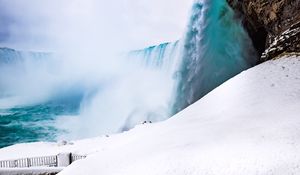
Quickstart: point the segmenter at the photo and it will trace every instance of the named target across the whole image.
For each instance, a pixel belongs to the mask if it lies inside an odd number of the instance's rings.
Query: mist
[[[21,49],[30,49],[39,50],[58,49],[62,46],[80,46],[84,45],[95,46],[94,44],[100,44],[100,46],[112,46],[115,48],[126,50],[131,49],[143,48],[148,46],[155,45],[168,41],[174,41],[181,37],[185,28],[188,17],[188,12],[192,4],[192,0],[185,1],[177,0],[173,1],[169,0],[164,1],[128,0],[110,1],[98,0],[45,0],[41,1],[37,0],[0,0],[1,7],[0,20],[3,27],[0,29],[2,34],[6,33],[6,36],[2,35],[1,40],[1,44],[13,45]]]
[[[80,104],[79,114],[75,116],[59,116],[56,123],[56,127],[66,130],[68,134],[60,136],[64,138],[75,139],[125,131],[144,121],[160,121],[169,117],[169,111],[174,83],[173,75],[164,69],[154,68],[146,68],[126,55],[131,51],[166,42],[176,41],[182,37],[188,18],[188,12],[193,0],[183,2],[182,0],[170,1],[122,0],[118,1],[90,0],[0,0],[1,11],[0,16],[0,23],[5,27],[0,30],[0,47],[11,47],[16,49],[46,52],[52,53],[51,57],[39,62],[32,60],[29,56],[25,56],[24,64],[7,66],[1,70],[0,82],[1,88],[7,95],[0,100],[0,106],[5,103],[7,107],[38,104],[58,97],[63,98],[69,94],[77,94],[79,90],[82,97]]]

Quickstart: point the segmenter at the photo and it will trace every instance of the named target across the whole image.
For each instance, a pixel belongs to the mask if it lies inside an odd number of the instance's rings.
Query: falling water
[[[184,46],[182,56],[182,60],[179,71],[179,75],[178,86],[175,95],[175,99],[173,109],[173,113],[176,113],[193,103],[230,78],[244,70],[253,66],[256,62],[256,55],[249,37],[242,26],[240,21],[236,18],[234,13],[225,0],[196,0],[193,6],[189,25],[184,40]]]
[[[64,69],[72,67],[68,64],[62,65],[56,61],[44,61],[52,59],[47,54],[27,52],[27,54],[9,49],[0,49],[0,128],[7,133],[0,135],[0,141],[11,139],[5,145],[26,141],[47,140],[49,135],[63,136],[64,139],[76,139],[126,131],[145,121],[157,122],[168,119],[174,114],[182,110],[193,103],[230,78],[255,64],[256,58],[250,39],[232,10],[224,0],[196,0],[193,6],[187,31],[183,38],[173,43],[165,43],[139,50],[132,51],[115,60],[119,62],[114,68],[106,69],[107,60],[92,65],[100,68],[89,70],[82,74],[76,72],[77,67],[65,71]],[[1,104],[6,104],[16,97],[22,99],[22,103],[18,103],[9,108],[1,109]],[[30,128],[34,122],[38,126]],[[30,58],[28,63],[24,58]],[[17,130],[18,126],[24,130]],[[30,133],[37,133],[31,137]],[[78,55],[72,52],[72,56]]]
[[[140,63],[141,67],[159,69],[163,71],[174,72],[177,68],[179,63],[178,63],[180,55],[180,43],[181,42],[177,41],[173,43],[164,43],[157,46],[152,46],[144,49],[132,51],[128,55],[130,60],[133,61]]]

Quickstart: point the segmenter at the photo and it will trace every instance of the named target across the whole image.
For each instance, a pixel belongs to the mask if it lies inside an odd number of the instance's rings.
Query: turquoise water
[[[56,128],[56,120],[57,116],[64,115],[74,115],[78,114],[79,104],[73,103],[66,104],[54,102],[49,102],[47,103],[24,107],[17,107],[9,109],[0,109],[0,148],[12,145],[18,143],[30,142],[43,141],[56,141],[57,136],[67,131],[60,130]]]
[[[173,113],[177,113],[198,100],[230,78],[247,69],[255,65],[256,61],[256,54],[252,45],[252,43],[240,20],[236,18],[234,12],[229,6],[225,0],[197,0],[194,4],[187,32],[185,36],[184,46],[182,56],[182,60],[179,72],[179,81],[173,108]]]
[[[142,67],[158,69],[162,69],[167,70],[172,69],[173,64],[177,63],[176,62],[176,58],[178,58],[178,54],[180,45],[180,41],[174,41],[176,42],[164,43],[154,46],[153,46],[139,50],[131,51],[129,54],[130,61],[133,61],[133,59],[140,60],[141,66]]]
[[[21,142],[54,141],[67,131],[58,129],[57,121],[64,122],[69,126],[68,131],[72,133],[72,129],[76,128],[73,132],[76,136],[81,135],[82,138],[113,132],[120,132],[127,130],[144,121],[162,121],[193,103],[230,78],[244,70],[255,65],[256,57],[251,41],[241,23],[236,17],[233,10],[229,7],[225,0],[196,0],[191,13],[190,21],[185,36],[175,43],[166,43],[130,52],[130,62],[135,63],[139,66],[124,65],[124,70],[120,70],[115,73],[99,71],[88,76],[84,74],[83,78],[75,73],[65,79],[64,74],[69,75],[68,71],[60,71],[60,64],[50,58],[54,55],[49,54],[26,52],[21,52],[6,48],[0,49],[0,97],[15,97],[23,96],[30,97],[28,104],[32,104],[30,100],[35,102],[45,95],[50,102],[41,103],[29,106],[21,106],[8,109],[0,109],[0,148]],[[72,122],[57,120],[58,116],[79,115],[80,103],[83,109],[75,127]],[[128,67],[133,70],[138,69],[138,71],[127,71]],[[144,83],[148,86],[140,86]]]
[[[58,136],[68,131],[57,129],[57,117],[63,115],[77,115],[79,112],[80,104],[84,96],[84,87],[79,83],[73,83],[64,82],[59,86],[50,90],[47,87],[47,82],[54,78],[58,79],[55,73],[55,66],[53,66],[52,61],[51,54],[34,52],[18,51],[7,48],[0,48],[0,100],[4,105],[11,104],[16,107],[8,108],[4,107],[0,108],[0,148],[18,143],[42,141],[55,141]],[[12,99],[22,99],[23,95],[28,96],[22,106],[17,102]],[[39,98],[42,94],[47,94],[48,98]]]

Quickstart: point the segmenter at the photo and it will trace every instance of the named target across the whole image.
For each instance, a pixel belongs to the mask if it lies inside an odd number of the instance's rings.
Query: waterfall
[[[180,51],[180,43],[181,42],[177,41],[173,43],[164,43],[156,46],[152,46],[144,49],[132,51],[129,54],[129,59],[134,61],[138,63],[141,67],[148,68],[161,69],[161,70],[170,72],[174,71],[177,67],[179,63]]]
[[[236,19],[234,13],[225,0],[196,0],[192,8],[190,20],[184,36],[176,42],[165,43],[143,49],[132,51],[125,55],[104,54],[88,49],[79,55],[72,50],[70,55],[66,54],[69,59],[53,59],[50,53],[21,52],[6,48],[0,49],[0,104],[7,104],[9,96],[16,96],[18,100],[13,99],[12,103],[18,106],[51,102],[57,105],[68,105],[73,103],[71,115],[55,117],[56,127],[69,133],[63,138],[74,139],[90,137],[106,134],[122,132],[128,130],[145,121],[158,122],[166,119],[190,105],[233,76],[252,66],[256,63],[256,56],[251,41],[242,26],[240,21]],[[75,63],[77,56],[79,61]]]
[[[234,13],[225,0],[196,0],[193,6],[189,25],[184,40],[184,44],[182,54],[182,61],[179,70],[179,75],[177,89],[175,93],[175,98],[173,108],[173,113],[176,113],[193,103],[230,78],[244,70],[253,66],[256,62],[256,55],[250,39],[241,24],[241,21],[235,18]]]
[[[5,96],[9,96],[13,95],[14,91],[14,89],[19,87],[12,87],[18,84],[14,82],[20,82],[24,80],[23,78],[24,76],[28,71],[28,68],[27,70],[29,64],[34,63],[37,67],[34,68],[38,69],[37,68],[39,64],[46,60],[50,61],[49,60],[50,54],[44,53],[32,52],[18,51],[13,49],[7,48],[0,48],[0,98]],[[22,88],[26,88],[23,85]],[[29,68],[30,69],[35,67],[33,67]]]
[[[182,45],[180,41],[165,43],[155,46],[148,47],[144,49],[136,50],[132,51],[128,54],[127,59],[130,63],[137,66],[133,69],[137,69],[140,74],[146,76],[142,78],[149,83],[157,84],[153,86],[145,87],[145,94],[139,97],[142,104],[134,104],[132,109],[128,114],[122,126],[122,131],[131,129],[136,125],[145,121],[149,121],[154,122],[165,120],[171,116],[172,92],[174,91],[177,79],[176,78],[176,72],[180,63],[181,55],[181,51]],[[151,99],[151,91],[155,90],[151,88],[157,88],[153,94],[154,95],[160,94],[159,100],[153,101],[154,104],[144,106],[143,103],[149,99]],[[140,82],[134,82],[137,83],[142,83]]]
[[[65,101],[65,104],[78,104],[85,90],[81,82],[75,82],[70,83],[66,81],[69,77],[64,78],[60,70],[59,62],[53,53],[26,51],[21,51],[9,48],[0,48],[0,108],[10,108],[18,106],[27,106],[45,103],[52,101]],[[75,103],[73,99],[78,99]]]
[[[244,70],[253,66],[256,62],[256,56],[250,39],[240,23],[242,22],[235,18],[234,13],[225,0],[197,0],[193,5],[191,17],[185,36],[177,42],[171,43],[165,43],[139,50],[131,51],[126,58],[126,63],[122,64],[122,69],[109,84],[105,83],[106,87],[102,88],[88,105],[82,113],[85,124],[81,129],[86,131],[88,136],[94,136],[96,133],[101,134],[119,132],[125,131],[144,121],[150,121],[155,122],[164,120],[169,118],[176,113],[193,103],[230,78]],[[74,135],[79,135],[83,133],[74,131]]]
[[[3,65],[12,64],[23,61],[23,58],[21,52],[16,51],[12,49],[6,48],[0,48],[0,66]]]
[[[37,52],[23,51],[19,51],[9,48],[0,48],[0,66],[4,66],[7,67],[7,65],[11,65],[16,64],[23,63],[30,60],[36,62],[40,61],[47,60],[51,59],[52,55],[51,53]]]
[[[230,78],[236,75],[242,71],[248,69],[256,64],[257,56],[250,39],[243,27],[240,20],[236,18],[234,12],[229,6],[225,0],[196,0],[192,7],[190,21],[188,25],[186,33],[182,39],[174,43],[164,43],[157,46],[153,46],[142,50],[132,51],[129,56],[139,61],[140,65],[147,68],[154,68],[168,71],[169,75],[173,77],[174,81],[173,97],[169,100],[173,103],[170,115],[175,114],[193,103]]]

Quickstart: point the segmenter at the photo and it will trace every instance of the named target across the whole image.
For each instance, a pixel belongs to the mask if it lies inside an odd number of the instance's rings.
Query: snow
[[[29,168],[31,169],[25,168],[4,168],[0,169],[0,174],[3,175],[25,175],[37,175],[46,174],[44,175],[50,174],[54,174],[59,172],[63,169],[62,168],[50,167],[36,167],[32,168]]]
[[[61,152],[75,152],[81,154],[89,154],[86,159],[77,161],[62,171],[61,175],[103,174],[108,175],[169,175],[229,174],[233,175],[248,174],[279,175],[300,174],[300,57],[294,56],[287,56],[283,58],[266,62],[242,73],[228,81],[191,106],[170,119],[162,123],[140,125],[127,132],[106,137],[101,137],[78,141],[74,141],[72,145],[61,145],[54,143],[42,143],[22,144],[0,149],[0,160],[11,158],[51,155]]]
[[[3,160],[11,160],[23,158],[27,158],[45,156],[50,156],[57,155],[60,153],[70,153],[70,152],[81,155],[85,155],[94,153],[98,151],[98,145],[102,145],[106,144],[107,137],[99,137],[98,138],[88,139],[75,141],[73,142],[69,142],[65,145],[60,143],[36,142],[37,143],[27,143],[19,144],[4,148],[0,149],[0,161]]]

